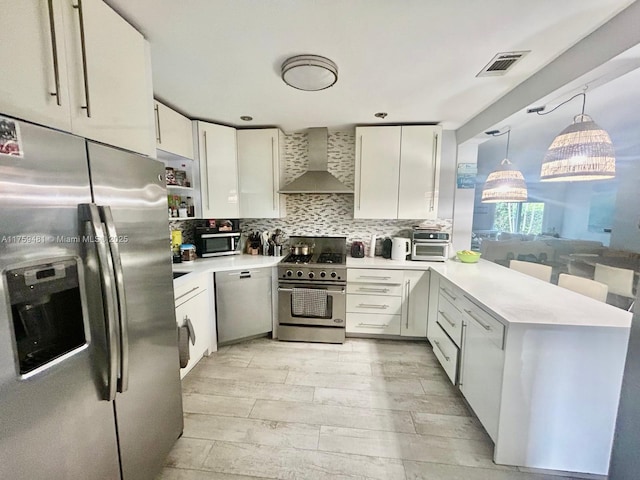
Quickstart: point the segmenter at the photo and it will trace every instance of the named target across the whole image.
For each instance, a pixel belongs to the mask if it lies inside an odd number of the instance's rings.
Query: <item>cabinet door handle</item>
[[[196,290],[199,289],[199,286],[196,286],[185,293],[180,295],[174,299],[176,300],[174,301],[180,300],[178,299],[182,298]]]
[[[406,327],[408,330],[409,326],[410,308],[410,280],[407,280],[405,284],[406,292]]]
[[[82,0],[78,0],[77,4],[73,5],[73,8],[78,10],[78,15],[80,31],[81,49],[82,59],[83,75],[85,99],[85,105],[80,107],[86,111],[86,117],[91,118],[91,113],[89,89],[89,84],[87,62],[86,44],[85,37],[84,20],[83,15]]]
[[[440,288],[443,293],[453,301],[454,301],[458,298],[446,289],[447,288],[442,287]]]
[[[392,278],[389,276],[384,276],[366,275],[361,275],[357,278],[364,279],[369,279],[388,280]]]
[[[374,328],[380,328],[382,329],[388,327],[389,324],[378,324],[362,323],[362,322],[358,324],[358,326]]]
[[[273,206],[273,210],[276,210],[276,200],[275,177],[275,164],[274,143],[274,138],[272,135],[271,140],[271,146],[272,168],[272,190]]]
[[[157,130],[156,139],[159,145],[160,143],[161,145],[161,132],[160,121],[159,110],[159,106],[156,104],[154,108],[156,119]]]
[[[465,309],[465,312],[478,323],[486,330],[491,332],[492,328],[489,324],[485,323],[481,320],[475,315],[474,315],[472,311]]]
[[[388,293],[389,292],[389,288],[380,288],[362,287],[358,287],[358,290],[362,292],[384,293]]]
[[[435,346],[436,346],[443,356],[448,363],[450,361],[450,357],[446,355],[446,354],[440,345],[440,344],[438,341],[434,340],[433,342]]]
[[[456,328],[456,323],[450,320],[446,314],[442,310],[438,310],[439,313],[451,327]]]
[[[208,172],[209,174],[208,158],[207,137],[206,130],[204,130],[203,133],[204,151],[204,155],[205,159],[204,163],[206,167],[206,172],[205,181],[207,196],[207,209],[210,210],[210,202],[209,183]]]
[[[436,178],[436,168],[437,154],[438,136],[435,132],[433,135],[432,150],[432,162],[433,176],[432,191],[432,195],[430,207],[430,211],[433,211],[435,207]]]
[[[389,308],[389,305],[383,304],[385,305],[367,304],[358,304],[358,308],[364,308],[381,309],[385,309]]]
[[[359,162],[358,181],[358,210],[362,209],[361,208],[361,202],[362,180],[362,167],[363,145],[362,134],[359,138],[360,148]]]
[[[57,105],[61,107],[61,101],[59,93],[60,91],[60,85],[59,68],[57,47],[56,34],[54,15],[52,0],[47,0],[48,8],[50,31],[50,35],[52,46],[52,54],[54,74],[54,85],[55,91],[50,93],[51,96],[55,96]]]

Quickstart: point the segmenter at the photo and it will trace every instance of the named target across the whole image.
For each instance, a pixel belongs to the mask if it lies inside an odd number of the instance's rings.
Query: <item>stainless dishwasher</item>
[[[250,337],[272,332],[272,268],[263,268],[215,273],[216,311],[218,346]]]

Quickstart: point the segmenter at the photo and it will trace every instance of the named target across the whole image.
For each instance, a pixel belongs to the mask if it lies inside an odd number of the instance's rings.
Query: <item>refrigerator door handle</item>
[[[117,302],[119,313],[120,347],[120,373],[117,390],[121,393],[126,392],[128,388],[129,370],[129,351],[128,320],[123,275],[123,271],[118,244],[120,240],[124,241],[124,236],[121,240],[117,233],[110,206],[99,206],[101,220],[105,224],[111,258],[115,276],[115,284],[117,292]]]
[[[109,367],[107,385],[107,401],[115,400],[118,375],[118,362],[119,358],[118,351],[118,332],[116,319],[117,311],[117,300],[111,263],[111,259],[108,250],[107,240],[101,220],[98,207],[94,204],[78,204],[79,223],[83,225],[87,221],[91,226],[92,233],[97,252],[102,293],[105,309],[106,330],[108,343]]]

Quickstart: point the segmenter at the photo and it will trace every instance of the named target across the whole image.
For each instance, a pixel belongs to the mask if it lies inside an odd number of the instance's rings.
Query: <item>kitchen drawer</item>
[[[392,335],[400,335],[401,323],[401,315],[380,314],[376,315],[372,315],[364,313],[347,313],[346,330],[347,333],[383,334]]]
[[[495,345],[503,350],[505,329],[504,325],[487,312],[466,298],[464,300],[463,309],[464,313],[467,317],[467,321],[474,321],[479,324],[483,332]]]
[[[370,295],[347,295],[347,306],[346,311],[348,312],[370,314],[384,314],[393,315],[402,313],[402,297]]]
[[[400,270],[387,270],[365,269],[348,269],[347,274],[347,281],[350,282],[371,283],[386,284],[396,284],[401,285],[404,280],[404,271]]]
[[[436,325],[435,331],[430,341],[432,345],[434,353],[452,383],[455,385],[457,381],[457,377],[459,356],[459,350],[458,348],[439,325]]]
[[[347,283],[347,293],[350,294],[377,295],[375,296],[402,296],[403,290],[402,285],[382,284],[358,283],[352,283]]]
[[[450,337],[459,348],[462,344],[462,334],[463,314],[443,295],[439,295],[437,322]]]
[[[462,310],[462,306],[463,294],[459,289],[449,282],[443,279],[441,279],[439,287],[439,291],[440,297],[444,297],[460,310]]]
[[[184,283],[180,287],[174,288],[174,299],[176,306],[181,304],[188,300],[192,297],[202,292],[207,290],[207,284],[205,276],[195,274],[191,274],[195,277],[191,281]]]

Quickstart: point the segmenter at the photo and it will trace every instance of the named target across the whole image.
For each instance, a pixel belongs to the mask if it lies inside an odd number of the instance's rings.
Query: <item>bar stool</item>
[[[629,310],[631,310],[635,301],[634,284],[634,276],[635,272],[633,270],[613,267],[602,264],[596,263],[594,275],[594,280],[608,285],[608,289],[609,293],[623,297],[630,300]]]
[[[558,286],[565,288],[592,298],[602,302],[607,302],[608,287],[606,284],[585,278],[567,274],[559,274]]]
[[[534,277],[547,282],[550,282],[551,277],[552,273],[552,268],[553,267],[536,263],[516,260],[510,260],[509,267],[510,268],[520,272]]]

